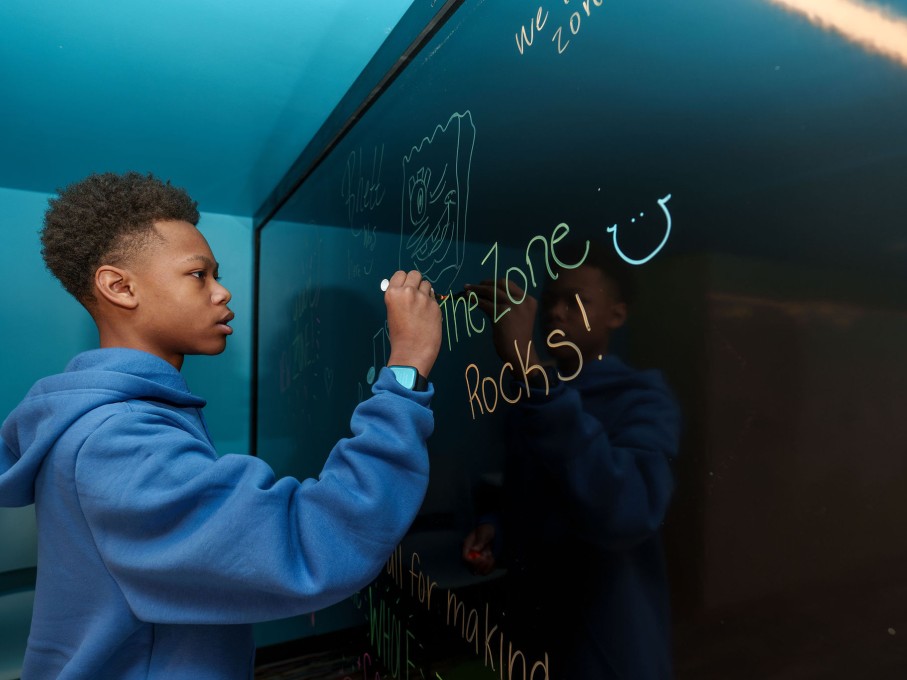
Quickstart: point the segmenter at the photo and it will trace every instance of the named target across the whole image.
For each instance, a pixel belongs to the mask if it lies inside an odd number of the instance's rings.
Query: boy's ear
[[[105,300],[118,307],[126,309],[134,309],[139,302],[135,295],[134,286],[128,271],[111,265],[103,265],[96,270],[95,277],[95,287],[98,295]]]
[[[614,330],[623,326],[627,319],[628,310],[627,309],[627,304],[623,302],[617,302],[612,305],[611,312],[611,316],[608,325],[610,329]]]

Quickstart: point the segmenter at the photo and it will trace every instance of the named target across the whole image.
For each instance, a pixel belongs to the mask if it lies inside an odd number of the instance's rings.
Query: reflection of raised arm
[[[408,272],[398,271],[390,278],[384,297],[387,309],[388,327],[391,349],[388,365],[406,365],[416,367],[420,374],[427,378],[440,350],[441,336],[441,312],[433,293],[431,283],[422,277],[418,270]]]
[[[492,320],[492,331],[495,348],[501,359],[515,366],[519,365],[519,355],[525,356],[527,363],[539,363],[539,357],[535,347],[531,344],[538,305],[535,298],[527,294],[517,285],[504,279],[498,279],[497,281],[485,280],[478,284],[467,284],[464,289],[476,294],[479,308]],[[520,304],[514,304],[510,300],[520,300]]]

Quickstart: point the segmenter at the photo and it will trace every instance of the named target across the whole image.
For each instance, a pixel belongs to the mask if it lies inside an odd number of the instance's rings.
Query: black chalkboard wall
[[[379,56],[395,73],[375,90],[351,94],[368,105],[325,130],[304,169],[295,168],[259,218],[257,452],[283,474],[315,475],[388,355],[380,281],[398,269],[420,268],[443,292],[504,273],[536,296],[547,275],[542,250],[566,234],[602,241],[634,267],[639,294],[613,348],[630,366],[660,370],[678,398],[683,424],[673,500],[663,526],[673,623],[674,673],[681,678],[907,678],[907,100],[907,2],[772,0],[580,0],[436,3],[418,0]],[[501,364],[491,345],[489,325],[446,307],[443,350],[431,378],[436,388],[431,490],[413,530],[375,586],[334,610],[317,613],[301,635],[347,630],[354,638],[349,677],[470,678],[543,677],[530,655],[516,661],[496,599],[505,571],[478,578],[460,563],[460,542],[475,520],[481,490],[501,479],[502,419],[510,404],[493,398]],[[574,554],[549,578],[567,583],[584,554]],[[427,219],[435,230],[416,243],[412,234]],[[464,604],[459,620],[450,620],[449,598]],[[488,377],[481,401],[473,395],[477,376]],[[420,38],[412,23],[430,27]]]

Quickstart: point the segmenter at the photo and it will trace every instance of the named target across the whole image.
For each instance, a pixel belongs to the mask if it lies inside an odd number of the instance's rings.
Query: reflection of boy
[[[75,356],[64,373],[40,380],[4,423],[0,443],[0,507],[35,504],[38,523],[38,572],[33,619],[22,678],[250,678],[255,657],[251,623],[314,611],[348,597],[375,576],[412,521],[425,494],[428,469],[425,441],[432,429],[431,388],[418,393],[399,384],[390,371],[382,371],[370,397],[352,415],[353,436],[336,444],[317,480],[276,479],[265,461],[252,456],[216,455],[201,412],[205,401],[190,392],[180,372],[185,354],[219,354],[231,332],[230,292],[218,282],[218,263],[197,227],[197,205],[184,192],[149,175],[93,175],[52,199],[42,234],[45,263],[97,322],[101,348]],[[415,366],[424,377],[431,369],[440,345],[440,311],[421,275],[396,272],[385,295],[392,348],[390,362]]]
[[[536,655],[549,652],[551,678],[630,678],[634,680],[671,677],[668,593],[659,533],[673,489],[671,462],[678,452],[679,415],[676,403],[658,373],[635,371],[607,351],[611,333],[626,321],[629,291],[619,265],[593,244],[588,255],[559,252],[561,262],[584,262],[577,269],[560,269],[541,295],[540,317],[556,366],[530,376],[531,397],[507,409],[507,448],[502,496],[502,522],[481,523],[463,542],[463,556],[473,569],[486,574],[498,563],[495,546],[501,543],[508,595],[504,630]],[[536,300],[528,297],[505,314],[494,328],[495,345],[501,358],[516,365],[518,351],[526,357],[536,312]],[[482,310],[490,314],[496,293],[499,307],[508,294],[505,281],[466,287],[477,293]],[[522,300],[524,292],[509,284],[511,299]],[[533,348],[526,363],[540,363]],[[569,382],[556,378],[573,376]]]

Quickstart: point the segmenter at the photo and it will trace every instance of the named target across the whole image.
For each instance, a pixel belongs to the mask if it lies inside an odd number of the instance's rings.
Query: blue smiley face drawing
[[[619,256],[628,263],[634,265],[641,265],[652,259],[665,245],[670,235],[672,226],[672,218],[667,206],[668,201],[672,198],[670,193],[657,201],[666,219],[666,224],[664,234],[660,242],[650,251],[648,255],[642,258],[633,258],[627,255],[620,247],[618,235],[619,231],[617,222],[605,230],[612,234],[613,244],[616,251]],[[636,222],[636,217],[630,220],[631,225]],[[639,217],[643,217],[645,213],[640,213]]]

